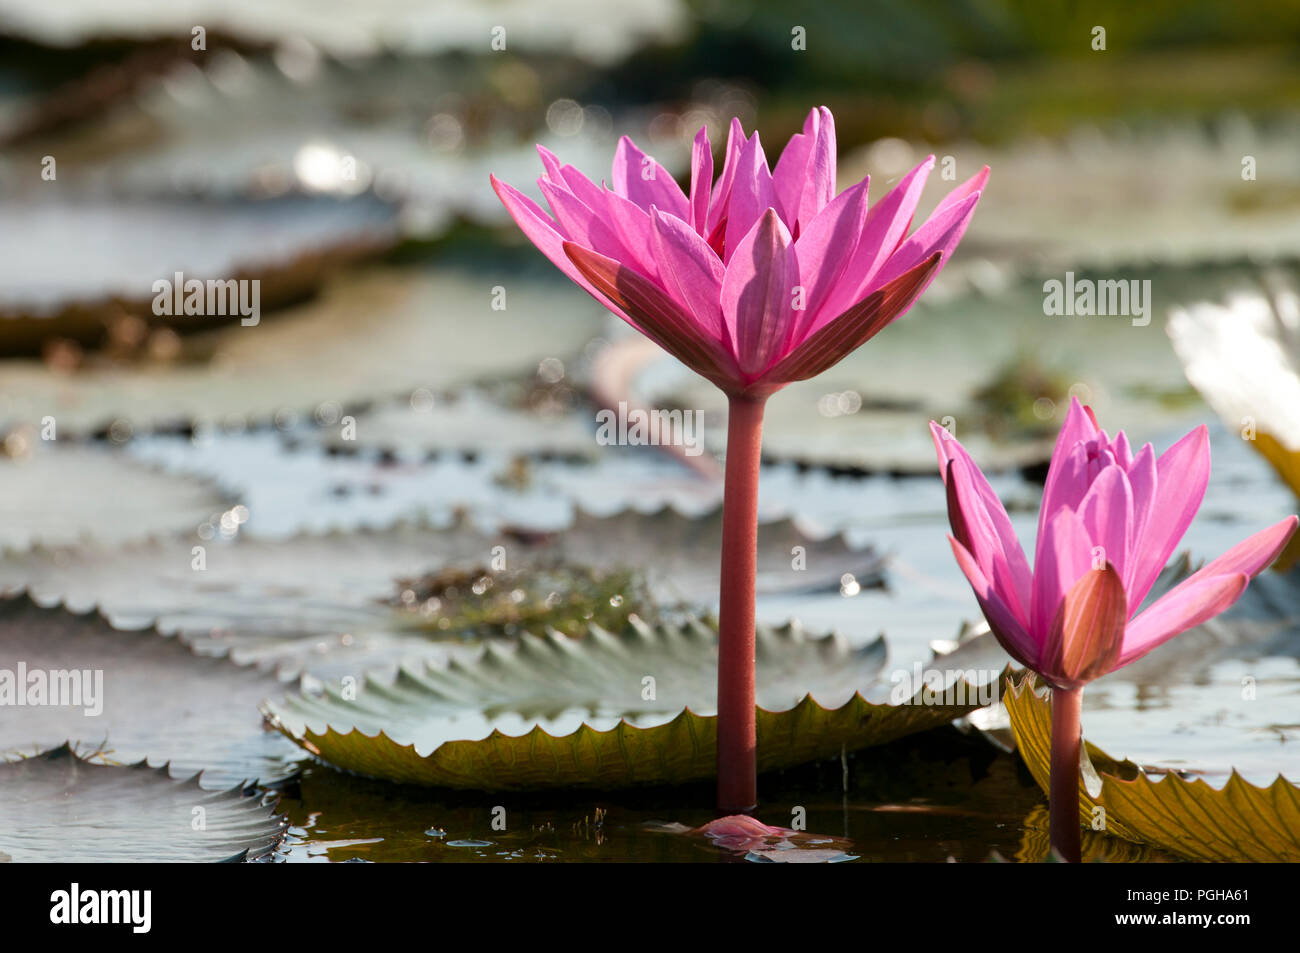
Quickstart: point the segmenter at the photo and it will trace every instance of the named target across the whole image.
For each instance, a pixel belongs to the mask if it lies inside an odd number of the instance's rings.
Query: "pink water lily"
[[[819,106],[770,168],[757,133],[747,138],[738,120],[733,120],[716,182],[712,146],[704,128],[693,140],[690,186],[684,191],[662,166],[624,137],[616,149],[610,184],[598,185],[539,145],[544,173],[537,182],[551,213],[494,176],[491,184],[520,228],[553,263],[604,306],[725,392],[729,399],[720,584],[718,710],[718,808],[731,813],[750,811],[756,804],[756,716],[754,682],[754,611],[758,488],[763,410],[767,397],[792,381],[810,378],[838,362],[906,311],[954,250],[969,222],[988,174],[987,167],[947,195],[924,224],[908,235],[933,156],[912,170],[883,198],[869,207],[867,178],[837,195],[835,130],[831,112]]]
[[[1067,859],[1078,858],[1077,790],[1082,686],[1137,659],[1170,639],[1228,609],[1241,595],[1250,580],[1273,562],[1296,531],[1297,517],[1292,515],[1231,548],[1141,610],[1141,606],[1200,508],[1211,472],[1207,428],[1199,426],[1158,457],[1149,443],[1135,453],[1121,430],[1112,438],[1098,426],[1092,410],[1073,400],[1054,449],[1040,508],[1034,566],[1032,571],[1001,502],[960,443],[936,423],[931,425],[947,494],[953,554],[972,587],[995,637],[1012,657],[1044,678],[1053,687],[1052,840]]]
[[[1011,656],[1056,686],[1070,689],[1132,662],[1178,634],[1224,611],[1240,597],[1250,579],[1272,563],[1296,529],[1297,517],[1290,516],[1230,549],[1139,612],[1141,605],[1191,523],[1203,499],[1210,473],[1210,449],[1205,426],[1193,430],[1157,458],[1149,443],[1134,453],[1121,430],[1112,438],[1099,428],[1090,410],[1074,400],[1053,452],[1040,509],[1034,567],[1032,572],[1002,505],[964,448],[936,423],[931,425],[948,494],[952,549],[999,641]],[[1088,595],[1113,597],[1114,605],[1107,608],[1108,624],[1091,645],[1070,644],[1071,628],[1064,625],[1072,606]]]
[[[720,176],[713,182],[714,158],[705,128],[693,140],[690,189],[685,192],[666,170],[624,136],[617,146],[609,185],[598,185],[539,145],[544,172],[537,183],[551,210],[549,215],[520,191],[492,177],[493,187],[520,228],[557,267],[614,313],[730,395],[766,396],[790,382],[811,377],[833,365],[908,309],[956,247],[971,218],[988,174],[987,167],[948,194],[925,223],[908,235],[933,156],[909,172],[883,199],[867,207],[869,177],[836,195],[836,142],[832,114],[823,106],[811,111],[801,133],[792,137],[771,171],[757,133],[746,138],[738,119],[731,122]]]

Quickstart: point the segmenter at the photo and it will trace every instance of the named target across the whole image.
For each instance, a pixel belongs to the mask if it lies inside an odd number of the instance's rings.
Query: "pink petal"
[[[1037,542],[1030,615],[1032,632],[1041,637],[1046,636],[1065,595],[1092,566],[1092,543],[1080,516],[1069,508],[1060,510],[1049,519],[1045,532]]]
[[[939,266],[941,256],[937,255],[874,292],[803,340],[775,365],[761,375],[760,382],[778,386],[816,376],[837,363],[880,331],[913,303],[930,274]]]
[[[981,569],[1022,626],[1028,627],[1032,590],[1032,574],[1023,550],[1003,505],[983,474],[958,441],[937,423],[931,422],[930,427],[949,494],[950,519],[954,504],[960,509],[954,522],[954,533],[976,560]]]
[[[1244,573],[1232,573],[1187,580],[1139,614],[1129,625],[1125,634],[1123,649],[1115,668],[1123,667],[1182,632],[1202,623],[1224,611],[1236,602],[1247,586],[1250,577]]]
[[[837,170],[837,142],[833,116],[827,107],[822,106],[811,112],[805,126],[805,133],[810,122],[813,126],[813,146],[809,156],[805,187],[799,209],[800,226],[816,217],[833,199],[837,192],[836,174]]]
[[[620,310],[633,318],[631,324],[693,370],[726,390],[737,380],[735,361],[720,342],[707,337],[691,316],[687,314],[659,287],[635,271],[592,250],[571,242],[564,242],[563,249],[584,277],[602,294],[616,304]]]
[[[652,224],[649,213],[627,199],[608,189],[601,189],[593,207],[598,215],[603,215],[627,250],[626,255],[622,260],[659,284],[663,285],[660,265],[654,254],[651,241]]]
[[[805,290],[804,309],[798,317],[794,338],[796,343],[806,335],[828,297],[840,282],[859,237],[867,214],[868,178],[845,190],[812,219],[804,228],[796,242],[800,271],[800,283]]]
[[[814,331],[856,302],[862,300],[873,287],[873,279],[879,269],[897,249],[908,230],[927,177],[934,163],[934,157],[930,156],[910,172],[882,199],[869,209],[862,232],[844,272],[844,279],[811,327]]]
[[[687,198],[671,175],[656,161],[640,150],[627,136],[622,136],[616,149],[612,172],[613,190],[647,212],[654,205],[684,220],[689,218],[689,204]]]
[[[1135,541],[1138,563],[1133,574],[1130,602],[1140,604],[1152,586],[1190,525],[1204,497],[1210,474],[1210,452],[1207,428],[1203,424],[1192,431],[1161,455],[1157,462],[1156,498],[1150,507],[1142,538]]]
[[[695,831],[709,836],[726,837],[740,836],[745,837],[760,837],[793,833],[785,829],[766,825],[751,816],[743,815],[729,815],[709,822]]]
[[[977,192],[948,207],[938,211],[899,246],[898,250],[886,261],[872,281],[872,285],[888,282],[937,251],[942,253],[944,262],[951,257],[969,224],[980,196]]]
[[[650,244],[650,221],[648,213],[624,197],[593,183],[572,166],[563,166],[560,170],[561,178],[541,187],[558,216],[557,201],[566,209],[566,216],[563,221],[574,226],[567,237],[632,267],[655,282],[660,280],[659,267]],[[574,224],[576,218],[582,220],[581,228]],[[559,193],[569,192],[571,197]]]
[[[833,116],[824,106],[811,110],[801,133],[792,137],[773,171],[773,184],[783,217],[797,238],[808,224],[835,197],[836,143]]]
[[[774,210],[769,208],[736,246],[722,283],[721,302],[723,315],[732,332],[738,363],[744,375],[754,375],[765,369],[783,355],[795,317],[792,290],[798,281],[798,266],[789,233]]]
[[[771,178],[758,133],[754,133],[742,148],[737,164],[728,207],[723,260],[729,264],[740,242],[751,232],[761,216],[776,204]]]
[[[932,219],[953,206],[961,202],[971,195],[981,193],[987,183],[991,169],[986,165],[975,175],[949,192],[936,207],[931,216]]]
[[[722,172],[712,192],[706,230],[703,234],[707,241],[716,229],[726,221],[731,192],[742,147],[746,140],[739,119],[733,118],[729,127]]]
[[[652,214],[654,253],[660,262],[664,285],[677,302],[683,306],[707,336],[730,347],[730,335],[723,320],[720,302],[726,268],[711,248],[686,222],[656,210]]]
[[[583,275],[565,253],[562,246],[568,237],[560,231],[558,225],[528,197],[511,186],[491,176],[491,184],[509,213],[528,239],[554,264],[566,275],[590,294],[604,306],[636,328],[636,323],[603,295],[599,293]]]
[[[1111,451],[1117,462],[1127,470],[1133,461],[1133,455],[1126,435],[1123,431],[1119,431],[1110,445]]]
[[[1213,612],[1166,634],[1166,628],[1180,617],[1177,613],[1171,614],[1171,609],[1177,609],[1180,599],[1190,592],[1201,591],[1190,603],[1193,609],[1213,594],[1211,590],[1205,590],[1204,585],[1213,580],[1242,575],[1248,580],[1267,568],[1283,550],[1296,530],[1297,517],[1290,516],[1241,542],[1164,594],[1130,623],[1122,665],[1170,637],[1213,616]],[[1238,596],[1234,596],[1216,612],[1228,608]],[[1162,611],[1148,619],[1158,607]],[[1127,659],[1131,647],[1136,654]]]
[[[708,837],[716,847],[736,851],[762,850],[770,847],[769,837],[787,837],[796,833],[792,830],[765,825],[751,817],[743,815],[733,815],[716,819],[690,832]]]
[[[1121,581],[1125,579],[1125,570],[1128,565],[1132,544],[1131,534],[1134,521],[1134,504],[1132,490],[1123,468],[1116,463],[1106,467],[1092,483],[1077,509],[1093,546],[1093,563],[1108,563],[1113,566]],[[1099,556],[1095,550],[1098,546],[1102,550]]]
[[[540,144],[535,147],[542,161],[547,174],[551,179],[559,181],[562,179],[561,169],[563,164],[554,153]]]
[[[1084,456],[1074,448],[1096,435],[1097,428],[1091,416],[1076,398],[1072,398],[1065,420],[1055,445],[1044,487],[1038,525],[1038,539],[1043,538],[1048,520],[1064,506],[1075,507],[1087,489],[1087,475]]]
[[[1211,618],[1231,606],[1240,596],[1249,580],[1269,566],[1287,545],[1300,522],[1296,516],[1290,516],[1243,541],[1176,586],[1137,616],[1129,625],[1122,654],[1117,667],[1125,665],[1176,635]]]
[[[1241,572],[1253,578],[1274,562],[1296,531],[1298,520],[1296,516],[1292,515],[1255,534],[1232,548],[1214,560],[1187,580],[1202,575],[1216,575],[1233,572]]]
[[[962,544],[949,534],[948,538],[956,560],[969,582],[974,592],[992,632],[1002,646],[1017,662],[1038,671],[1040,649],[1013,612],[989,583],[974,558]]]
[[[624,260],[630,257],[630,251],[619,235],[611,228],[605,217],[598,214],[566,188],[543,176],[538,183],[543,195],[547,200],[558,223],[567,238],[617,260]]]
[[[1133,496],[1134,519],[1131,540],[1134,547],[1141,544],[1156,496],[1158,482],[1155,453],[1151,443],[1146,443],[1128,466],[1128,477]],[[1129,608],[1131,613],[1136,613],[1146,593],[1139,595],[1134,584],[1140,553],[1134,553],[1128,564],[1125,582],[1126,591],[1129,595]]]
[[[783,220],[793,227],[797,222],[803,192],[807,182],[806,175],[812,144],[808,134],[800,133],[791,137],[772,171],[773,188],[776,195],[776,201]]]
[[[698,234],[707,239],[707,226],[708,210],[713,177],[713,157],[706,127],[701,127],[693,142],[692,148],[690,193],[689,197],[690,211],[690,224]]]

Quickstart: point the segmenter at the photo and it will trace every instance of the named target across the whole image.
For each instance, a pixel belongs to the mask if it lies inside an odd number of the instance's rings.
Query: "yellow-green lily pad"
[[[303,748],[340,769],[397,782],[478,790],[508,790],[575,787],[606,789],[703,780],[715,775],[717,630],[700,620],[651,626],[634,617],[618,632],[591,626],[580,640],[553,632],[523,635],[516,646],[490,644],[475,661],[401,668],[393,681],[369,677],[359,684],[346,682],[262,705],[268,721]],[[999,683],[979,687],[960,681],[951,695],[925,697],[923,688],[906,705],[869,702],[861,692],[879,686],[885,651],[882,639],[856,649],[837,636],[810,637],[795,623],[757,630],[759,771],[782,768],[881,743],[948,723],[990,701]]]
[[[1234,772],[1220,789],[1201,779],[1188,780],[1173,773],[1154,779],[1130,761],[1119,761],[1085,741],[1086,756],[1080,780],[1080,822],[1090,829],[1101,829],[1135,843],[1149,845],[1187,859],[1211,862],[1300,862],[1300,789],[1280,775],[1268,788],[1252,785]],[[1035,677],[1027,675],[1012,681],[1003,698],[1021,755],[1041,788],[1047,792],[1049,778],[1051,709],[1049,697],[1038,694]]]

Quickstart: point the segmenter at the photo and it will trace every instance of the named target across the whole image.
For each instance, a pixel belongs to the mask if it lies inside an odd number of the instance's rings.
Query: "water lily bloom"
[[[829,109],[812,109],[801,132],[792,137],[772,169],[756,132],[747,138],[738,120],[732,121],[716,182],[712,145],[704,128],[693,139],[690,186],[684,190],[663,167],[624,136],[616,149],[609,183],[597,184],[539,145],[544,174],[537,180],[550,214],[520,192],[492,176],[493,188],[525,235],[560,269],[601,304],[722,390],[729,398],[719,619],[718,771],[720,809],[739,813],[755,807],[754,597],[756,566],[757,498],[763,409],[767,398],[790,382],[810,378],[833,365],[907,311],[955,249],[973,213],[988,173],[987,167],[946,196],[925,223],[908,235],[933,156],[908,173],[880,200],[868,206],[868,178],[837,194],[835,130]]]
[[[1158,457],[1149,443],[1134,453],[1122,430],[1112,438],[1099,427],[1091,410],[1073,399],[1053,453],[1043,492],[1032,571],[1001,502],[960,443],[936,423],[931,425],[947,494],[953,554],[973,589],[994,636],[1013,658],[1038,674],[1053,687],[1052,840],[1067,859],[1078,856],[1077,791],[1081,689],[1087,682],[1132,662],[1182,632],[1204,622],[1232,606],[1252,578],[1272,563],[1297,529],[1294,514],[1238,544],[1141,609],[1143,603],[1201,505],[1211,471],[1207,429],[1200,425]]]
[[[693,139],[690,191],[684,191],[662,167],[623,136],[615,152],[610,185],[598,185],[539,145],[545,173],[537,182],[552,212],[548,214],[517,189],[492,177],[493,187],[520,228],[557,267],[614,313],[730,395],[765,397],[793,381],[809,378],[832,366],[907,310],[956,247],[971,218],[988,174],[987,167],[948,194],[925,223],[908,235],[934,156],[907,173],[886,196],[868,208],[869,177],[836,195],[836,145],[833,118],[828,108],[812,109],[800,134],[793,136],[771,172],[757,133],[746,138],[738,119],[731,122],[720,176],[713,182],[714,159],[706,128]]]

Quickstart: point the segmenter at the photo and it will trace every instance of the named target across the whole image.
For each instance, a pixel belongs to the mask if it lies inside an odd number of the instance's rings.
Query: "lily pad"
[[[257,861],[271,859],[288,826],[262,798],[241,786],[214,792],[200,788],[197,776],[182,780],[170,776],[167,766],[152,768],[142,761],[132,765],[109,765],[81,759],[66,745],[53,750],[0,765],[0,859],[17,862],[64,863],[137,862],[160,863]]]
[[[230,326],[207,336],[186,338],[186,347],[207,346],[200,363],[166,366],[142,376],[136,369],[107,366],[85,369],[74,375],[54,375],[40,362],[13,360],[3,367],[10,401],[0,411],[0,421],[36,427],[46,414],[58,418],[61,435],[89,435],[118,420],[140,433],[184,419],[199,427],[229,427],[315,415],[322,425],[342,428],[344,409],[370,400],[459,387],[484,377],[535,369],[541,360],[579,350],[602,328],[604,317],[595,302],[581,303],[561,283],[450,267],[416,270],[377,266],[341,274],[324,289],[319,299],[281,312],[256,326]],[[492,287],[506,287],[508,310],[492,310]]]
[[[179,775],[202,771],[204,784],[226,786],[247,781],[280,779],[292,773],[295,750],[261,724],[256,704],[269,693],[283,690],[285,683],[274,675],[217,658],[202,658],[178,640],[160,635],[156,630],[118,631],[98,614],[78,615],[61,608],[41,608],[25,596],[0,601],[0,692],[7,686],[16,696],[0,720],[0,758],[21,757],[69,742],[80,755],[102,762],[169,764]]]
[[[316,443],[325,432],[305,429],[240,431],[205,430],[191,438],[163,433],[142,436],[125,445],[128,454],[179,478],[196,478],[229,488],[250,513],[248,521],[240,524],[240,535],[283,540],[299,534],[386,527],[402,519],[425,518],[443,526],[462,512],[489,526],[513,525],[554,531],[570,525],[579,509],[608,516],[632,507],[648,513],[670,506],[684,514],[705,515],[721,504],[723,486],[646,447],[603,448],[591,462],[548,452],[504,454],[487,445],[469,452],[444,444],[420,452],[361,447],[367,416],[357,411],[357,439],[321,449]],[[819,534],[856,520],[855,541],[866,540],[872,507],[863,505],[853,487],[828,481],[790,480],[770,468],[761,487],[760,519],[772,520],[798,510]],[[801,496],[790,497],[785,490],[793,482]],[[908,496],[899,485],[889,499]]]
[[[596,441],[596,421],[591,410],[581,414],[566,408],[547,413],[507,407],[476,389],[446,398],[422,395],[419,400],[386,404],[358,417],[355,433],[346,438],[336,429],[327,428],[320,432],[320,442],[331,449],[380,449],[386,452],[404,455],[450,452],[477,454],[486,448],[497,454],[545,456],[573,460],[591,460],[601,450]]]
[[[1172,772],[1154,780],[1130,761],[1120,762],[1085,741],[1087,760],[1080,778],[1080,821],[1091,828],[1094,817],[1104,816],[1105,832],[1193,860],[1212,862],[1300,862],[1300,790],[1280,775],[1269,787],[1256,787],[1234,773],[1220,789],[1200,779],[1187,780]],[[1021,754],[1041,789],[1048,790],[1050,754],[1050,699],[1037,693],[1035,678],[1024,676],[1012,682],[1003,697]]]
[[[509,216],[486,182],[491,171],[515,181],[534,181],[538,168],[535,141],[561,154],[578,169],[607,168],[617,143],[613,120],[602,108],[558,107],[560,134],[543,127],[525,137],[520,125],[532,125],[551,101],[572,91],[580,66],[554,60],[538,65],[491,56],[451,61],[385,56],[360,64],[323,60],[315,65],[311,81],[304,84],[281,68],[284,56],[243,55],[224,47],[164,65],[161,77],[146,76],[122,83],[116,109],[86,108],[85,103],[102,104],[105,92],[92,76],[60,91],[56,98],[68,132],[53,130],[48,99],[37,99],[7,127],[0,114],[0,142],[10,139],[0,172],[8,165],[14,178],[46,154],[58,156],[58,182],[88,191],[134,196],[185,194],[225,200],[276,195],[286,190],[346,198],[372,192],[400,207],[399,229],[407,238],[436,239],[460,221],[506,225]],[[689,146],[665,141],[655,157],[677,170],[689,156]],[[643,141],[645,129],[626,128],[621,116],[618,130]]]
[[[405,783],[483,790],[513,790],[572,786],[603,789],[702,780],[714,775],[716,752],[716,631],[699,621],[652,627],[632,617],[620,632],[593,627],[579,641],[554,633],[522,636],[515,647],[488,645],[478,660],[400,669],[394,681],[371,677],[355,689],[294,694],[262,707],[269,721],[306,750],[343,770]],[[978,707],[976,687],[963,685],[961,699],[972,704],[924,704],[920,695],[907,705],[868,703],[860,690],[877,686],[886,653],[882,639],[856,650],[836,636],[811,638],[793,623],[779,629],[758,627],[758,766],[765,771],[836,755],[942,725]],[[822,707],[808,689],[833,707]]]
[[[228,509],[229,496],[207,482],[169,474],[108,450],[42,441],[37,430],[24,429],[10,434],[5,443],[16,455],[0,457],[0,549],[21,550],[36,544],[59,546],[92,539],[107,545],[190,529]]]
[[[1300,172],[1291,160],[1300,144],[1300,129],[1295,122],[1256,123],[1240,113],[1225,114],[1211,128],[1197,120],[1097,127],[1070,118],[1071,130],[1051,138],[1017,139],[1002,147],[970,143],[952,144],[959,180],[987,163],[994,171],[984,195],[997,214],[975,217],[953,265],[981,253],[997,264],[1063,275],[1065,269],[1103,268],[1112,277],[1128,277],[1115,269],[1151,263],[1196,269],[1218,262],[1237,262],[1244,258],[1281,259],[1300,253],[1300,227],[1296,214]],[[866,148],[845,158],[839,168],[840,181],[855,181],[870,172],[873,186],[905,171],[925,156],[929,147],[908,147],[891,139],[891,149]],[[952,183],[932,178],[915,219],[920,222]],[[1245,181],[1239,174],[1243,156],[1250,155],[1269,174]],[[1077,64],[1061,68],[1059,81],[1078,95],[1080,78]],[[1060,122],[1062,111],[1053,109],[1052,122]],[[897,160],[887,166],[879,161],[882,155]],[[1190,67],[1184,57],[1178,74]]]
[[[662,605],[707,603],[716,597],[721,511],[693,518],[668,509],[647,515],[628,510],[607,518],[579,513],[569,528],[555,532],[507,528],[491,532],[463,519],[446,528],[404,523],[387,529],[297,536],[286,540],[170,538],[122,546],[41,547],[0,560],[0,590],[27,590],[41,602],[62,602],[75,609],[97,606],[115,626],[130,627],[157,624],[163,632],[178,633],[204,654],[232,653],[236,661],[306,669],[321,677],[336,677],[413,658],[449,654],[425,638],[412,635],[408,612],[391,604],[404,588],[398,583],[454,568],[480,575],[541,568],[631,570],[643,579],[651,600]],[[763,594],[838,589],[843,573],[854,573],[864,586],[879,580],[883,561],[871,548],[855,549],[840,534],[817,539],[803,532],[792,520],[760,525],[759,588]],[[802,546],[805,569],[795,570],[791,551]],[[195,546],[204,546],[204,570],[195,570]]]
[[[182,272],[185,280],[258,280],[258,313],[245,316],[250,320],[313,291],[343,263],[388,249],[396,242],[394,209],[371,196],[346,200],[301,196],[240,202],[153,200],[142,202],[81,196],[66,199],[1,203],[0,216],[25,222],[21,234],[11,233],[0,258],[0,345],[6,353],[40,353],[42,342],[51,335],[97,346],[107,338],[109,323],[124,312],[152,325],[185,332],[243,320],[244,315],[156,315],[153,305],[157,294],[153,283]],[[242,299],[251,309],[252,298]]]

